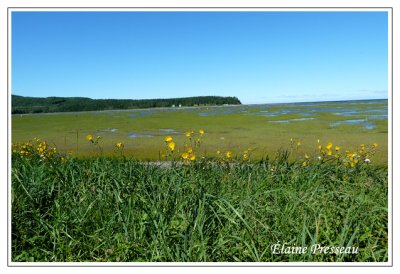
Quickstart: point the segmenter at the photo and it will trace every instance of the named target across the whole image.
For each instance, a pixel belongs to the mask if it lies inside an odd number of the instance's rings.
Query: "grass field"
[[[97,155],[98,151],[84,138],[89,134],[102,136],[100,143],[105,155],[112,155],[117,141],[125,144],[124,154],[143,160],[159,160],[160,150],[162,150],[165,136],[170,135],[176,140],[177,149],[182,149],[186,131],[204,129],[206,132],[202,146],[203,154],[216,157],[216,150],[230,150],[236,155],[249,148],[253,149],[252,159],[260,159],[266,155],[275,153],[278,148],[287,149],[292,138],[301,142],[300,152],[314,154],[318,138],[324,144],[331,142],[345,149],[353,149],[361,144],[379,143],[379,147],[374,160],[387,165],[388,124],[387,119],[387,100],[369,101],[265,105],[220,107],[153,109],[126,111],[114,111],[33,115],[13,115],[12,120],[12,143],[27,141],[36,137],[54,144],[59,150],[80,156]]]
[[[12,261],[19,262],[41,261],[46,262],[105,262],[109,261],[132,262],[282,262],[294,261],[315,262],[388,262],[388,142],[387,101],[376,101],[175,109],[12,116],[11,214],[12,230]],[[271,247],[279,243],[297,247],[309,247],[304,254],[274,254]],[[311,252],[314,245],[330,248],[358,248],[355,254]]]
[[[282,153],[278,158],[252,163],[219,164],[215,162],[199,161],[186,165],[175,163],[167,168],[124,158],[97,157],[84,159],[70,158],[61,162],[57,160],[41,161],[14,155],[12,165],[12,261],[98,262],[109,261],[134,262],[279,262],[294,261],[317,262],[384,262],[388,260],[388,192],[387,169],[364,164],[352,168],[327,162],[312,163],[305,167],[300,163],[288,161],[288,154]],[[313,254],[310,247],[316,243],[324,247],[355,247],[360,251],[356,254]],[[273,254],[270,246],[279,242],[297,246],[309,246],[309,252],[302,254]]]

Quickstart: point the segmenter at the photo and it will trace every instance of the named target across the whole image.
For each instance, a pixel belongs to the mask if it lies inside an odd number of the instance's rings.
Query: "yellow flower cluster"
[[[161,152],[161,154],[162,158],[166,158],[168,156],[172,157],[174,153],[176,144],[175,143],[173,140],[174,139],[170,136],[166,136],[168,137],[165,137],[166,150],[164,154],[164,152]]]
[[[366,147],[365,144],[361,144],[358,150],[359,151],[354,151],[352,152],[348,150],[346,150],[346,157],[344,161],[343,160],[344,165],[350,166],[353,167],[357,166],[359,164],[363,163],[363,162],[368,164],[371,163],[371,156],[375,153],[376,147],[377,149],[378,145],[376,142],[369,147]]]
[[[185,132],[185,136],[187,137],[190,144],[189,145],[186,141],[185,143],[185,147],[189,146],[194,147],[200,147],[202,139],[201,141],[201,139],[205,132],[203,129],[201,129],[198,131],[198,135],[196,138],[196,134],[194,130]]]
[[[86,140],[96,145],[97,145],[99,141],[101,138],[101,136],[97,136],[96,139],[97,140],[94,140],[93,135],[89,134],[86,136]]]
[[[174,143],[172,138],[171,136],[167,136],[165,139],[166,144],[168,148],[169,148],[171,152],[174,152],[175,147],[175,143]]]
[[[241,161],[248,161],[250,160],[251,152],[254,150],[251,148],[247,148],[249,149],[245,149],[242,154],[239,154],[235,157],[233,152],[230,150],[226,150],[225,152],[221,152],[221,150],[217,150],[216,153],[218,158],[221,163],[228,162],[230,162],[236,159],[236,160]]]
[[[33,140],[20,144],[18,143],[12,145],[12,151],[13,155],[17,155],[23,158],[38,158],[41,160],[52,160],[56,158],[60,158],[61,160],[65,160],[64,156],[57,152],[56,147],[51,147],[46,141],[42,141],[38,138],[34,138]]]
[[[195,131],[188,131],[183,134],[188,138],[184,142],[184,147],[183,151],[180,155],[184,163],[189,163],[191,161],[195,161],[196,159],[195,149],[193,148],[199,148],[201,144],[202,140],[201,139],[205,132],[203,129],[199,129],[197,137]],[[173,139],[172,136],[166,136],[164,140],[166,145],[166,153],[162,152],[160,152],[160,157],[165,158],[168,156],[172,156],[175,150],[176,146],[176,144]],[[178,152],[179,154],[179,150],[178,148]]]
[[[318,145],[318,149],[320,153],[320,154],[330,156],[334,155],[333,154],[333,149],[332,151],[333,146],[334,145],[330,142],[326,144],[325,148],[325,150],[321,144]],[[339,156],[338,152],[340,151],[340,147],[339,146],[335,146],[334,150],[335,152],[334,156],[337,158],[339,157]]]
[[[196,157],[194,153],[193,154],[193,149],[189,147],[185,153],[184,151],[181,155],[182,159],[185,161],[189,160],[191,161],[195,161]]]
[[[221,163],[228,162],[232,161],[233,157],[233,154],[231,150],[228,150],[223,153],[219,150],[217,150],[216,153],[218,157],[218,158]],[[249,155],[244,153],[243,158],[248,157]]]
[[[195,131],[188,131],[184,134],[189,140],[184,143],[185,150],[181,155],[182,159],[185,161],[195,161],[196,159],[196,155],[193,148],[199,148],[201,145],[202,139],[201,139],[205,132],[202,128],[198,132],[197,138]]]
[[[366,147],[365,144],[361,144],[358,150],[354,151],[346,150],[344,155],[340,153],[342,147],[338,146],[334,146],[333,143],[329,142],[324,146],[320,143],[320,140],[318,140],[318,150],[319,154],[317,157],[318,160],[323,160],[336,159],[337,164],[341,164],[345,166],[355,167],[360,164],[364,163],[369,164],[371,161],[371,156],[375,153],[375,149],[379,146],[376,142],[369,147]],[[306,153],[304,156],[304,160],[302,164],[304,166],[308,166],[310,162],[310,156]]]

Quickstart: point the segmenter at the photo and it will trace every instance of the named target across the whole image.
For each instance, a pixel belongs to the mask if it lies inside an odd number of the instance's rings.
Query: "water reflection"
[[[139,138],[144,137],[146,138],[153,137],[153,135],[145,134],[133,133],[129,135],[128,134],[128,138]]]
[[[366,129],[370,130],[375,128],[376,127],[375,123],[359,119],[361,120],[347,120],[334,122],[330,124],[331,126],[348,125],[361,125]]]

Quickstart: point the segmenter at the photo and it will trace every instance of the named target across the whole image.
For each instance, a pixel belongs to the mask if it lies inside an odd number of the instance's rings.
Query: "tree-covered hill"
[[[240,100],[236,97],[204,96],[181,98],[157,99],[141,99],[137,100],[125,99],[93,99],[81,97],[48,97],[44,98],[34,97],[27,97],[15,95],[12,95],[12,114],[37,113],[60,112],[83,111],[113,110],[122,109],[152,108],[163,107],[196,106],[234,104],[241,104]]]

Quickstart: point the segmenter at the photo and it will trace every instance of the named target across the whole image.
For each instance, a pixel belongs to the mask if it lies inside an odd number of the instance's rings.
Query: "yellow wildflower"
[[[89,133],[86,137],[87,140],[91,142],[93,142],[93,136],[90,134]]]
[[[183,152],[181,156],[183,159],[187,159],[189,157],[188,153],[184,152],[184,154]]]
[[[189,159],[192,161],[194,161],[196,158],[194,154],[190,154]]]
[[[202,135],[206,132],[202,129],[199,130],[200,135]]]
[[[168,144],[168,148],[169,147],[171,151],[174,151],[175,147],[175,143],[172,141],[171,140]]]
[[[327,153],[328,156],[332,155],[332,151],[330,150],[328,150]]]
[[[229,158],[233,157],[232,156],[232,152],[231,151],[227,151],[226,153],[226,157]]]
[[[188,153],[192,153],[193,151],[191,147],[190,146],[187,150]]]
[[[374,148],[378,147],[378,145],[379,144],[375,143],[371,146]]]
[[[338,147],[337,145],[335,148],[335,151],[339,151],[340,149],[339,145]]]
[[[329,143],[326,145],[326,149],[330,150],[332,148],[333,144],[332,143]]]
[[[306,152],[305,157],[307,159],[309,159],[309,156]]]
[[[185,133],[186,137],[191,137],[191,131],[190,133],[189,131]]]
[[[322,145],[318,145],[318,148],[321,152],[322,148]]]
[[[172,141],[172,137],[171,136],[167,136],[165,139],[165,143],[166,141],[167,143]]]
[[[125,145],[121,142],[117,143],[116,144],[116,148],[119,149],[120,149]]]

